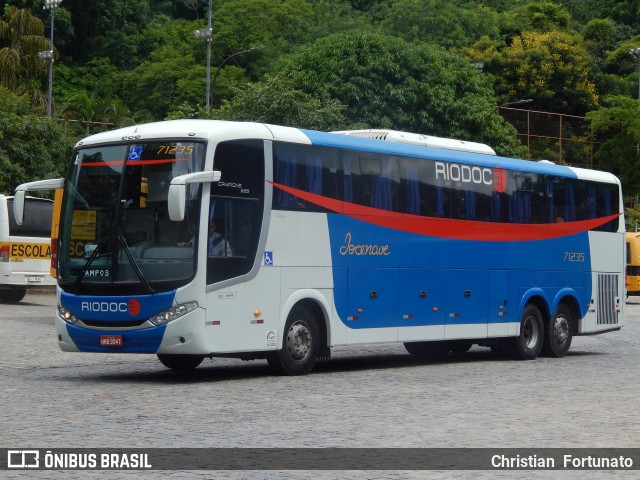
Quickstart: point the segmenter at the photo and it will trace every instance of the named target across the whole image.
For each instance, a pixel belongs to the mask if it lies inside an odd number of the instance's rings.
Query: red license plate
[[[100,335],[100,346],[109,347],[118,347],[123,345],[123,340],[122,335]]]

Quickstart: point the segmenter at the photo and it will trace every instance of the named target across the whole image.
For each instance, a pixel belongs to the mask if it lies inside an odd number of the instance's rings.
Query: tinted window
[[[8,198],[7,204],[9,219],[9,234],[12,236],[21,236],[50,238],[51,234],[51,227],[53,208],[53,202],[46,200],[42,200],[27,198],[25,200],[23,221],[22,225],[18,225],[15,221],[13,210],[13,200]]]

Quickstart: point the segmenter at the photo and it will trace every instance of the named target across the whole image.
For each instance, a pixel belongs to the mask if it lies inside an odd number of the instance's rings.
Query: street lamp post
[[[54,48],[53,44],[54,22],[54,10],[63,0],[44,0],[43,9],[50,9],[50,35],[49,50],[40,52],[38,52],[39,59],[48,64],[48,95],[47,114],[50,118],[52,114],[52,88],[53,76]]]
[[[208,13],[208,25],[206,29],[196,29],[194,33],[197,38],[207,42],[207,56],[206,79],[206,113],[209,114],[210,110],[210,73],[211,53],[212,31],[212,0],[209,0]]]
[[[629,53],[635,58],[638,65],[638,72],[639,76],[638,83],[638,99],[640,99],[640,48],[631,48],[630,50],[629,48]]]
[[[235,57],[249,53],[258,50],[265,48],[264,44],[259,46],[255,46],[239,52],[234,53],[228,56],[219,64],[213,77],[212,84],[215,89],[215,82],[218,75],[224,65],[230,60]]]

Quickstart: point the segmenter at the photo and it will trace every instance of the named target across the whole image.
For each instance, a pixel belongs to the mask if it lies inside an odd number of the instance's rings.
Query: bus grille
[[[612,274],[598,274],[597,281],[598,302],[597,303],[597,325],[618,324],[617,306],[619,302],[618,287],[618,275]]]

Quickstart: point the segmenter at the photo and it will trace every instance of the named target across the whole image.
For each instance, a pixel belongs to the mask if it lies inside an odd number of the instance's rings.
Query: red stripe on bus
[[[269,182],[275,187],[308,202],[334,212],[343,214],[358,220],[383,227],[415,234],[461,240],[487,241],[502,242],[542,240],[565,237],[597,228],[619,217],[618,213],[589,220],[557,223],[533,224],[525,224],[452,219],[414,215],[373,208],[333,199],[283,185],[273,182]]]

